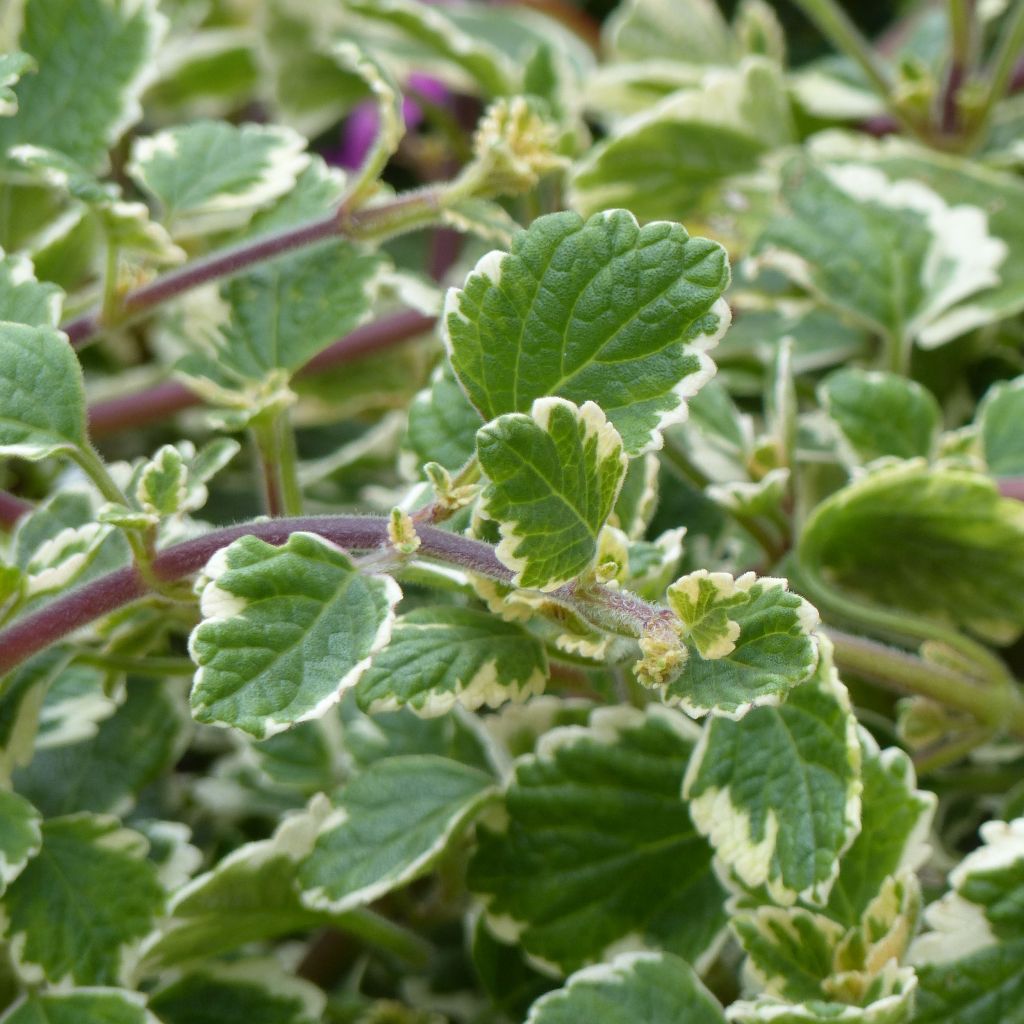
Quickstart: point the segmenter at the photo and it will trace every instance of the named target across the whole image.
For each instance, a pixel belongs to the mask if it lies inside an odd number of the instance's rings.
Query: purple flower
[[[361,166],[377,135],[379,122],[376,105],[373,101],[367,100],[359,103],[351,110],[342,127],[339,145],[325,154],[326,162],[348,169],[355,169]],[[434,77],[414,72],[408,78],[406,89],[413,94],[421,96],[430,103],[441,105],[447,104],[451,98],[451,94],[445,84]],[[402,104],[403,115],[408,131],[414,131],[424,121],[424,113],[420,103],[412,96],[404,94]]]

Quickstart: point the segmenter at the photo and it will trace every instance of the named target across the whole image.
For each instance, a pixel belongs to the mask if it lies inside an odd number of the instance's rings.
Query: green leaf
[[[229,964],[215,964],[190,972],[152,995],[149,1005],[164,1024],[319,1024],[326,1000],[323,991],[310,983],[287,973],[273,960],[244,960]]]
[[[696,79],[693,88],[676,90],[660,102],[616,125],[610,136],[592,148],[576,166],[571,183],[571,205],[586,215],[613,205],[630,209],[641,220],[695,216],[707,191],[729,177],[755,171],[762,156],[795,140],[784,80],[776,63],[760,58],[747,58],[737,69],[714,68]]]
[[[916,968],[919,982],[913,1024],[1023,1024],[1024,1014],[1024,938],[1009,942],[989,945],[945,963],[918,964]]]
[[[25,257],[17,254],[4,255],[0,249],[0,320],[37,327],[58,327],[63,303],[63,292],[54,284],[37,281],[31,262]]]
[[[290,129],[279,125],[231,124],[225,121],[199,121],[135,139],[127,171],[133,180],[159,204],[161,219],[177,237],[186,237],[245,224],[255,209],[266,206],[289,192],[308,163],[305,152],[306,140]]]
[[[0,54],[0,117],[9,117],[15,115],[18,110],[18,101],[16,93],[11,87],[17,83],[23,75],[35,72],[37,66],[35,61],[27,54],[17,51]]]
[[[24,567],[26,598],[31,598],[61,590],[65,590],[78,583],[94,562],[99,558],[111,531],[110,527],[99,523],[92,522],[78,527],[69,527],[41,544]]]
[[[609,963],[584,968],[571,976],[563,988],[542,997],[531,1008],[526,1024],[580,1024],[585,1021],[606,1024],[678,1024],[724,1024],[725,1016],[717,1000],[704,986],[689,964],[670,953],[625,953]]]
[[[661,446],[660,429],[685,417],[685,401],[709,379],[713,366],[704,351],[714,345],[728,327],[730,313],[721,296],[730,279],[725,250],[707,239],[691,238],[679,224],[657,223],[640,228],[630,213],[619,210],[598,214],[585,222],[573,212],[540,217],[514,239],[510,253],[489,253],[468,277],[462,290],[449,290],[442,319],[443,332],[454,372],[471,401],[487,421],[509,412],[527,412],[536,398],[558,396],[580,404],[590,399],[600,406],[621,435],[630,456]]]
[[[154,1016],[147,1011],[145,997],[141,993],[112,988],[92,987],[79,991],[36,993],[27,996],[9,1009],[0,1020],[5,1024],[160,1024]]]
[[[715,945],[724,921],[723,892],[711,869],[711,849],[696,832],[680,793],[681,780],[698,735],[694,726],[678,712],[653,705],[643,712],[627,707],[598,709],[591,715],[589,727],[572,726],[551,730],[539,741],[537,753],[520,758],[505,798],[508,821],[503,831],[478,828],[478,850],[470,865],[470,888],[485,898],[489,925],[499,939],[518,942],[532,957],[569,972],[598,959],[618,942],[642,943],[668,950],[699,964]]]
[[[735,55],[733,41],[726,22],[715,0],[626,0],[614,12],[604,25],[603,36],[608,55],[617,61],[650,61],[655,58],[698,64],[729,64]]]
[[[324,915],[302,907],[295,877],[298,862],[309,853],[329,807],[324,797],[315,798],[308,810],[283,818],[272,838],[246,843],[220,859],[212,869],[192,880],[171,898],[166,919],[146,944],[140,970],[141,974],[154,973],[189,961],[212,957],[247,943],[263,940],[327,923]]]
[[[850,368],[831,373],[819,386],[818,393],[823,407],[839,428],[843,438],[853,450],[854,460],[865,463],[886,456],[907,459],[917,456],[928,458],[934,454],[941,424],[941,409],[932,394],[916,382],[892,373],[871,372]]]
[[[680,673],[662,687],[663,701],[681,706],[690,714],[698,717],[710,711],[738,719],[758,705],[777,703],[782,696],[810,676],[818,663],[818,643],[813,633],[818,620],[816,612],[805,600],[787,591],[787,581],[748,573],[734,580],[731,596],[716,588],[715,601],[724,601],[724,609],[711,609],[711,622],[719,620],[718,635],[711,629],[702,642],[718,641],[719,646],[711,651],[716,657],[705,658],[684,623],[683,636],[689,654]],[[692,601],[684,596],[691,591],[700,592],[702,581],[725,575],[698,571],[669,587],[669,599],[673,606],[690,606]]]
[[[514,572],[515,585],[550,592],[592,567],[598,550],[598,536],[613,508],[626,471],[627,461],[619,435],[598,406],[589,401],[579,408],[564,399],[548,398],[536,400],[529,415],[514,413],[502,416],[477,431],[477,451],[481,466],[491,480],[483,494],[482,514],[498,523],[502,538],[496,552],[499,559]]]
[[[433,373],[430,386],[417,394],[410,405],[405,443],[421,464],[432,460],[453,471],[459,469],[476,453],[476,433],[481,425],[481,418],[456,381],[449,366],[446,362]]]
[[[7,782],[16,766],[27,763],[32,757],[39,721],[40,710],[52,681],[66,668],[71,653],[61,646],[52,646],[28,660],[0,681],[0,781]]]
[[[881,890],[887,878],[920,868],[931,852],[927,842],[936,805],[934,794],[916,789],[913,765],[908,756],[898,748],[880,749],[867,730],[860,729],[862,791],[861,796],[861,828],[852,844],[842,855],[837,876],[830,892],[826,909],[831,916],[849,926],[855,926],[861,921],[868,906]]]
[[[337,808],[325,821],[312,851],[299,867],[303,904],[337,914],[371,902],[427,872],[495,791],[493,776],[448,759],[425,755],[389,758],[368,767],[346,785],[337,798]]]
[[[826,570],[833,584],[870,597],[873,602],[949,619],[978,631],[1003,637],[1024,627],[1024,505],[1000,496],[992,481],[983,475],[956,469],[932,469],[917,461],[880,469],[848,485],[817,506],[805,524],[799,547],[799,561],[817,573]]]
[[[153,926],[155,917],[163,910],[164,894],[151,861],[146,860],[147,842],[139,833],[121,827],[113,817],[78,814],[50,819],[42,824],[42,849],[9,887],[4,897],[5,931],[20,974],[26,981],[84,985],[117,985],[129,970],[134,951]]]
[[[346,7],[365,18],[382,21],[399,30],[403,35],[469,74],[487,97],[504,95],[515,91],[516,74],[512,62],[496,48],[477,36],[466,33],[441,10],[412,0],[345,0]]]
[[[930,928],[912,947],[911,956],[917,967],[921,987],[915,1024],[1019,1024],[1024,994],[1024,875],[1024,817],[1010,822],[988,821],[980,827],[983,845],[968,855],[950,872],[951,891],[926,909],[925,918]]]
[[[22,324],[0,323],[0,455],[37,460],[56,454],[82,449],[86,446],[85,398],[81,367],[65,335],[46,326],[33,327]]]
[[[157,12],[155,0],[27,0],[19,46],[34,58],[39,72],[21,80],[16,87],[19,109],[17,116],[0,122],[0,153],[21,142],[57,149],[91,170],[102,168],[111,145],[141,116],[139,97],[153,70],[154,53],[165,31],[166,19]]]
[[[41,824],[41,815],[29,801],[7,789],[0,788],[0,896],[7,886],[17,878],[31,858],[39,852],[42,843]]]
[[[990,232],[1008,246],[1006,258],[998,267],[998,279],[987,288],[972,295],[932,323],[926,333],[929,344],[936,345],[960,336],[976,327],[1010,317],[1024,309],[1024,185],[1018,176],[993,169],[979,161],[941,153],[935,150],[895,140],[865,145],[863,135],[858,133],[851,147],[852,137],[833,136],[822,147],[825,156],[838,159],[851,158],[859,163],[869,159],[893,179],[917,181],[938,193],[951,208],[964,206],[981,208],[987,220]],[[977,259],[981,253],[967,249],[965,238],[961,256]]]
[[[784,175],[783,198],[790,212],[770,225],[759,243],[762,263],[781,270],[829,306],[853,317],[857,322],[898,344],[915,342],[930,348],[955,336],[934,328],[961,302],[999,282],[999,269],[1006,257],[1007,244],[989,233],[987,216],[978,206],[950,206],[942,197],[918,181],[890,179],[877,168],[862,164],[816,166],[803,158],[788,165]]]
[[[738,721],[719,717],[710,720],[689,765],[684,786],[694,824],[709,838],[718,858],[742,884],[752,889],[764,884],[775,901],[789,904],[798,896],[815,903],[824,903],[839,869],[838,860],[860,828],[860,747],[849,699],[827,652],[823,652],[815,678],[792,690],[780,706],[755,708]]]
[[[704,660],[722,658],[734,651],[741,632],[739,623],[729,618],[729,611],[750,601],[748,591],[756,579],[751,575],[737,579],[727,573],[696,570],[667,587],[667,598],[669,605],[679,618],[685,638]]]
[[[369,318],[386,258],[345,240],[333,240],[272,261],[230,280],[220,288],[221,297],[231,313],[226,324],[195,356],[185,357],[179,368],[194,379],[200,390],[227,389],[229,393],[250,383],[272,380],[282,371],[288,376],[327,346]]]
[[[995,384],[988,390],[978,408],[975,419],[979,429],[979,440],[988,471],[996,477],[1024,475],[1024,433],[1020,428],[1024,411],[1024,377],[1019,377],[1012,381]]]
[[[768,988],[774,997],[793,1001],[810,1000],[824,1001],[822,980],[830,977],[836,967],[834,960],[835,950],[846,930],[828,918],[798,907],[784,908],[765,906],[751,913],[734,915],[731,923],[738,940],[749,958],[746,967],[747,974],[756,977],[759,988]]]
[[[623,531],[630,540],[637,541],[643,538],[656,512],[658,501],[658,481],[660,462],[656,455],[650,454],[630,461],[609,523]]]
[[[143,788],[168,773],[182,752],[187,718],[180,689],[163,680],[131,678],[125,701],[82,741],[48,745],[38,750],[28,766],[15,773],[14,785],[48,816],[84,811],[103,812],[123,815],[132,807]]]
[[[14,147],[7,154],[17,167],[26,171],[43,185],[67,193],[71,199],[70,213],[81,214],[87,209],[96,220],[110,248],[119,252],[135,253],[159,263],[176,263],[185,259],[185,252],[174,244],[164,227],[151,220],[148,208],[142,202],[124,201],[119,185],[100,181],[95,175],[64,154],[55,150],[27,144]]]
[[[361,708],[368,711],[395,710],[405,705],[426,716],[440,715],[457,703],[472,711],[482,706],[496,707],[508,700],[523,701],[543,691],[547,678],[547,660],[542,644],[522,626],[473,609],[451,607],[417,609],[397,619],[389,644],[372,658],[370,667],[357,684],[355,694]]]
[[[890,965],[890,971],[882,976],[876,986],[877,991],[870,993],[861,1006],[830,1001],[814,1000],[796,1004],[789,1004],[770,997],[734,1002],[729,1008],[730,1024],[910,1024],[911,1020],[918,1024],[919,1019],[914,1013],[914,997],[917,986],[914,972],[907,968],[900,968]]]
[[[345,552],[316,535],[293,532],[286,543],[277,548],[249,535],[239,539],[210,559],[201,586],[201,609],[204,619],[190,637],[190,652],[198,667],[192,694],[192,711],[197,721],[230,725],[261,739],[298,722],[321,716],[366,671],[372,654],[386,645],[391,633],[394,606],[402,595],[395,581],[384,575],[363,575]]]

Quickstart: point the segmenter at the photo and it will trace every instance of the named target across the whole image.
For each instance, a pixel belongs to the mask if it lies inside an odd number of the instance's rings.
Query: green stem
[[[972,137],[975,141],[983,136],[990,123],[996,107],[1008,91],[1016,63],[1024,47],[1024,0],[1017,0],[1012,11],[1006,16],[995,51],[986,69],[988,84],[975,116]]]
[[[294,433],[287,408],[278,408],[258,417],[251,424],[252,437],[257,450],[264,484],[267,513],[273,517],[301,515],[303,500],[298,476],[297,455]]]
[[[114,312],[99,307],[63,323],[62,328],[73,345],[82,346],[108,327],[129,323],[160,305],[198,287],[240,272],[280,256],[338,237],[380,240],[436,222],[448,198],[448,186],[430,186],[403,194],[391,201],[355,210],[340,209],[318,218],[275,233],[260,236],[199,258],[159,276],[121,297]]]
[[[802,560],[799,567],[800,589],[818,608],[827,619],[831,614],[848,623],[887,640],[917,646],[926,641],[932,641],[957,651],[968,664],[976,666],[979,674],[974,682],[1003,685],[1012,679],[1004,664],[984,646],[952,629],[944,627],[929,620],[879,605],[865,603],[849,595],[826,581],[817,568]]]
[[[171,676],[193,676],[196,670],[195,664],[188,658],[170,656],[162,657],[136,657],[87,651],[75,655],[75,661],[82,664],[115,671],[122,671],[137,675],[158,677]]]
[[[835,46],[859,65],[877,91],[888,103],[891,98],[891,83],[888,71],[869,42],[839,4],[833,0],[795,0],[795,2]]]
[[[337,916],[334,922],[336,927],[360,939],[369,945],[390,952],[408,964],[422,968],[429,960],[434,949],[428,942],[410,930],[367,908],[360,908]]]
[[[126,506],[131,506],[129,500],[111,476],[103,460],[92,446],[87,443],[82,447],[70,451],[71,457],[87,475],[107,501]],[[152,578],[149,568],[153,555],[152,538],[145,538],[135,531],[127,530],[123,532],[128,542],[138,569],[147,580],[155,585],[156,581]]]
[[[885,334],[883,341],[883,359],[886,369],[893,373],[904,377],[909,376],[913,349],[913,344],[902,331],[893,331]]]
[[[913,757],[914,766],[919,777],[930,774],[960,762],[970,753],[993,737],[993,729],[982,727],[941,740],[918,751]]]
[[[923,660],[910,653],[873,640],[828,627],[825,631],[833,644],[836,664],[840,671],[848,671],[900,693],[925,696],[945,705],[968,713],[987,726],[1024,736],[1024,698],[1016,684],[1008,680],[1004,685],[992,686],[978,679]]]
[[[107,245],[103,286],[102,315],[104,319],[112,318],[116,313],[118,305],[118,281],[119,249],[114,243],[108,240]]]

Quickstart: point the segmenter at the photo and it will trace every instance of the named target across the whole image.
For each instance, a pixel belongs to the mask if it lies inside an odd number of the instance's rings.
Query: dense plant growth
[[[0,8],[0,655],[0,1019],[7,1024],[723,1024],[1023,1024],[1024,1009],[1024,567],[1024,160],[1024,1],[895,4],[891,26],[871,45],[833,0],[797,2],[834,52],[792,67],[774,4],[743,0],[728,17],[710,0],[626,0],[602,24],[562,2],[425,4],[412,0],[11,0]]]

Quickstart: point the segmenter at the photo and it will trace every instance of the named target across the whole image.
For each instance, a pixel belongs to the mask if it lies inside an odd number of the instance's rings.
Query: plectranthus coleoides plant
[[[0,1018],[21,1024],[1024,1024],[1024,357],[1024,107],[1020,102],[1024,2],[846,5],[822,1],[625,0],[620,6],[367,0],[13,0],[0,10]]]

